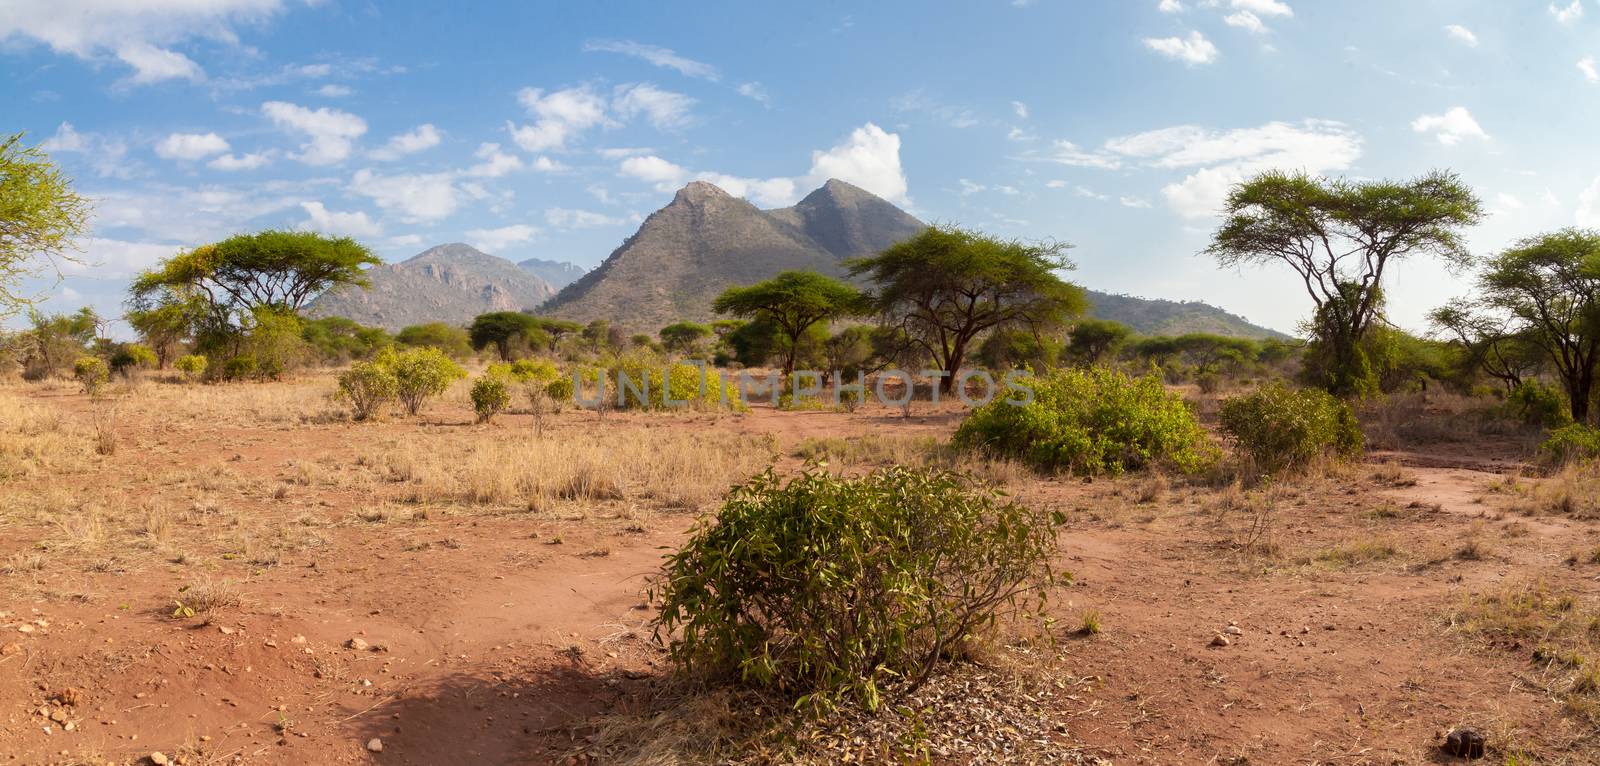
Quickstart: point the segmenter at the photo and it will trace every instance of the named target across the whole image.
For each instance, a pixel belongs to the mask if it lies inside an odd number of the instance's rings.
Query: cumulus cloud
[[[1488,140],[1489,136],[1481,127],[1466,108],[1457,106],[1440,115],[1422,115],[1411,123],[1412,130],[1418,133],[1432,133],[1440,143],[1446,146],[1453,146],[1466,139]]]
[[[622,175],[651,183],[675,185],[684,181],[691,175],[687,169],[654,155],[626,157],[619,165],[619,171]]]
[[[338,163],[349,157],[352,152],[354,141],[367,132],[367,126],[364,120],[355,115],[327,107],[313,109],[281,101],[269,101],[262,104],[262,111],[276,126],[303,135],[307,140],[291,158],[310,165],[326,165]]]
[[[1451,24],[1444,27],[1446,32],[1449,37],[1470,47],[1477,47],[1479,41],[1476,35],[1469,29],[1463,26],[1456,24]]]
[[[612,108],[621,119],[629,120],[642,116],[658,129],[674,129],[682,127],[688,123],[690,110],[695,103],[695,99],[682,94],[664,90],[649,84],[618,85],[612,101]]]
[[[331,98],[342,98],[351,95],[353,92],[351,88],[347,86],[330,83],[323,85],[316,89],[315,93],[321,96]]]
[[[230,149],[229,143],[214,132],[201,134],[195,133],[172,133],[155,145],[156,154],[162,158],[191,161],[226,152]]]
[[[82,252],[81,262],[75,263],[64,261],[60,262],[63,273],[87,273],[92,269],[95,276],[103,278],[128,278],[153,267],[161,261],[174,255],[180,248],[176,245],[130,241],[97,237],[84,239],[80,244]]]
[[[493,229],[474,229],[466,231],[466,236],[470,244],[479,249],[491,253],[503,250],[514,245],[530,241],[540,232],[537,228],[524,224],[515,224]]]
[[[1264,16],[1275,16],[1288,17],[1293,16],[1292,8],[1280,0],[1230,0],[1230,6],[1235,9],[1247,11]]]
[[[131,173],[132,167],[125,161],[127,150],[126,142],[98,134],[79,132],[70,122],[62,122],[52,136],[41,144],[41,150],[52,153],[62,152],[82,155],[101,177],[127,178]]]
[[[1576,23],[1584,14],[1584,8],[1581,0],[1573,0],[1569,5],[1561,6],[1553,3],[1548,6],[1549,11],[1560,24],[1569,25]]]
[[[127,82],[138,86],[172,79],[203,80],[203,68],[171,47],[199,37],[234,43],[233,25],[264,20],[282,9],[282,0],[17,0],[8,0],[0,17],[0,43],[18,40],[42,43],[55,52],[94,61],[114,58],[134,70]]]
[[[501,151],[501,145],[497,143],[487,142],[481,144],[473,156],[482,161],[465,171],[468,176],[493,178],[503,176],[523,168],[523,163],[520,157]]]
[[[1185,9],[1181,0],[1160,0],[1158,6],[1158,10],[1163,13],[1182,13]]]
[[[1028,105],[1024,102],[1020,101],[1012,101],[1011,105],[1014,113],[1018,119],[1025,120],[1029,118],[1030,113]]]
[[[680,55],[668,48],[626,40],[591,40],[584,43],[583,48],[584,52],[603,52],[616,53],[633,57],[647,62],[655,66],[672,69],[686,76],[716,81],[721,77],[715,67]]]
[[[244,171],[257,169],[270,163],[270,159],[265,153],[231,154],[219,155],[206,164],[210,168],[223,171]]]
[[[441,220],[453,214],[461,203],[463,195],[470,192],[457,186],[452,173],[379,175],[368,168],[356,172],[347,189],[352,193],[370,198],[382,209],[396,213],[406,222],[432,222]]]
[[[437,146],[442,141],[442,132],[431,124],[423,124],[410,131],[394,136],[383,146],[370,152],[369,156],[378,161],[390,161]]]
[[[545,210],[545,220],[551,227],[566,229],[572,229],[619,225],[627,222],[625,219],[585,210],[556,207]]]
[[[1600,83],[1600,71],[1597,67],[1595,58],[1591,56],[1585,56],[1578,61],[1576,65],[1588,83],[1593,84]]]
[[[825,151],[813,151],[810,175],[811,180],[819,182],[832,177],[851,183],[888,200],[904,204],[910,201],[907,195],[908,186],[899,155],[901,140],[898,134],[886,132],[874,123],[869,122],[855,130],[842,142]]]
[[[1223,20],[1227,25],[1243,29],[1254,34],[1265,34],[1268,30],[1261,18],[1251,11],[1241,10],[1225,16]]]
[[[1219,56],[1218,49],[1198,31],[1191,31],[1187,37],[1145,38],[1143,42],[1146,47],[1166,57],[1183,62],[1189,66],[1203,65],[1214,62]]]
[[[340,212],[328,210],[321,201],[300,202],[300,207],[307,213],[308,218],[297,225],[298,230],[313,231],[336,236],[363,237],[375,237],[382,234],[382,226],[369,218],[365,212]]]
[[[606,99],[586,85],[549,92],[534,88],[523,88],[518,95],[518,100],[535,120],[532,124],[518,125],[508,123],[508,129],[516,143],[528,152],[538,152],[563,149],[569,141],[585,130],[608,123]]]

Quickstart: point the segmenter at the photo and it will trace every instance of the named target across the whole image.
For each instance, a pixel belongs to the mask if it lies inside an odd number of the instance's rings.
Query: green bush
[[[494,416],[505,410],[510,405],[510,392],[505,379],[501,376],[487,372],[474,381],[470,395],[479,423],[489,423]]]
[[[230,381],[236,381],[251,378],[256,374],[258,366],[256,358],[249,354],[243,354],[227,359],[223,366],[223,379]]]
[[[122,345],[111,358],[111,369],[126,376],[133,370],[153,367],[158,364],[158,358],[154,351],[147,346],[135,343]]]
[[[1166,390],[1159,378],[1149,375],[1137,379],[1117,371],[1099,367],[1084,369],[1062,369],[1017,381],[1032,388],[1035,400],[1022,405],[1001,397],[973,411],[955,432],[954,443],[959,447],[1022,460],[1037,469],[1089,475],[1112,474],[1164,463],[1188,473],[1201,470],[1214,460],[1215,450],[1182,398]]]
[[[1359,455],[1363,448],[1363,436],[1358,422],[1347,404],[1321,389],[1294,389],[1275,381],[1252,393],[1227,399],[1222,403],[1220,414],[1222,428],[1243,452],[1251,456],[1259,468],[1270,473],[1304,465],[1321,456],[1350,457]]]
[[[97,394],[100,390],[109,380],[109,370],[105,362],[98,357],[90,356],[80,356],[74,362],[74,377],[83,387],[84,393]]]
[[[1550,432],[1539,448],[1542,457],[1548,462],[1558,465],[1579,460],[1600,458],[1600,429],[1580,424],[1573,423]]]
[[[572,401],[574,394],[573,380],[569,377],[561,377],[547,383],[546,390],[547,397],[557,403],[558,408],[562,403]]]
[[[409,415],[416,415],[426,399],[443,394],[454,381],[466,377],[467,373],[441,350],[433,347],[421,347],[398,353],[386,349],[378,355],[377,362],[389,368],[396,382],[396,395]]]
[[[771,469],[732,491],[715,517],[700,522],[684,546],[668,558],[662,577],[653,584],[662,601],[657,634],[670,637],[669,656],[680,670],[797,695],[800,706],[821,711],[848,697],[876,709],[889,682],[903,681],[906,693],[924,681],[938,662],[959,655],[1004,613],[1040,606],[1055,576],[1050,564],[1061,517],[1015,504],[955,473],[921,471],[895,466],[857,479],[807,472],[783,483]]]
[[[174,364],[175,368],[190,382],[196,381],[203,377],[209,365],[209,359],[203,355],[193,354],[179,357]]]
[[[1559,428],[1571,423],[1570,411],[1565,394],[1557,387],[1535,380],[1520,382],[1508,395],[1505,404],[1507,411],[1527,424],[1550,428]]]
[[[349,403],[355,420],[366,420],[381,414],[384,407],[397,397],[399,386],[395,371],[385,364],[374,361],[370,362],[357,362],[339,376],[336,398]]]
[[[702,367],[685,363],[670,363],[659,357],[648,354],[635,354],[618,358],[609,371],[607,396],[614,402],[620,402],[620,409],[659,410],[686,407],[699,410],[711,410],[726,407],[737,411],[745,408],[736,386],[730,381],[726,381],[711,368],[704,369],[704,392],[701,391]],[[665,400],[668,393],[676,404],[669,408]],[[622,388],[621,381],[624,376],[632,383]],[[663,370],[667,370],[665,377],[667,385],[663,385]]]

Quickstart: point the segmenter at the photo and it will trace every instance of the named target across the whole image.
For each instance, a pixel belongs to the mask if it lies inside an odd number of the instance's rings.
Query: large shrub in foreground
[[[1220,414],[1222,428],[1261,470],[1272,472],[1304,465],[1321,456],[1352,457],[1361,454],[1364,439],[1359,425],[1349,405],[1320,389],[1295,389],[1276,381],[1252,393],[1228,399],[1222,403]]]
[[[1049,563],[1061,517],[1015,504],[955,473],[919,471],[897,466],[855,479],[806,472],[784,483],[770,470],[732,491],[716,517],[701,522],[686,545],[669,557],[656,588],[663,602],[656,626],[669,640],[670,656],[679,669],[795,695],[803,707],[822,711],[846,697],[876,709],[887,682],[904,681],[903,692],[917,687],[940,660],[961,654],[966,643],[1007,612],[1040,606],[1054,574]]]
[[[380,356],[380,363],[387,365],[393,373],[396,381],[396,395],[409,414],[417,415],[426,399],[444,394],[455,381],[466,377],[467,373],[441,350],[433,347],[420,347],[398,353],[388,351]]]
[[[1033,387],[1034,401],[1019,405],[1002,397],[973,411],[955,432],[955,445],[997,456],[1017,458],[1043,471],[1066,471],[1084,475],[1113,474],[1164,463],[1189,473],[1211,464],[1215,451],[1187,404],[1179,396],[1168,391],[1154,374],[1137,379],[1112,369],[1065,369],[1021,380],[1021,384]]]
[[[1600,458],[1600,429],[1576,423],[1551,431],[1539,448],[1542,457],[1549,463],[1560,464],[1582,460]]]

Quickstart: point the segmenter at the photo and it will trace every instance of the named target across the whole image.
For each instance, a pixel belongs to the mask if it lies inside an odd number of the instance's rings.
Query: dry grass
[[[1400,548],[1392,541],[1380,538],[1374,539],[1348,540],[1333,546],[1319,550],[1301,561],[1306,564],[1314,563],[1338,569],[1355,567],[1389,560],[1401,554]]]
[[[1528,426],[1515,419],[1506,417],[1492,401],[1442,391],[1430,391],[1418,393],[1392,394],[1364,404],[1358,414],[1370,449],[1406,449],[1411,447],[1470,442],[1489,436],[1511,439],[1522,442],[1530,449],[1543,437],[1539,428]]]
[[[91,460],[92,445],[89,436],[67,416],[58,410],[33,403],[10,391],[0,390],[0,480],[28,478],[47,473],[79,470]]]
[[[1511,481],[1501,486],[1502,490],[1520,495],[1519,501],[1513,505],[1513,510],[1528,515],[1555,515],[1584,520],[1600,519],[1600,461],[1580,461],[1566,464],[1549,476],[1537,481]]]
[[[1545,691],[1562,702],[1566,710],[1590,726],[1600,725],[1600,612],[1573,594],[1554,590],[1543,582],[1507,585],[1498,590],[1466,597],[1448,619],[1452,627],[1468,635],[1492,642],[1517,641],[1533,647],[1532,660]]]

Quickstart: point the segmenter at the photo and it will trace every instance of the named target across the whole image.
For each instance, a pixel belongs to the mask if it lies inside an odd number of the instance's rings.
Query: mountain
[[[584,275],[585,269],[574,264],[566,262],[545,260],[537,258],[531,258],[517,263],[518,266],[530,272],[546,282],[555,290],[559,290],[580,278]]]
[[[793,207],[765,211],[768,215],[798,229],[812,241],[840,259],[863,257],[874,255],[890,246],[919,234],[926,225],[889,202],[858,187],[836,179],[830,179],[820,188],[808,195]]]
[[[323,294],[307,305],[308,317],[343,316],[366,325],[380,326],[393,331],[408,325],[439,321],[463,326],[479,314],[494,311],[513,311],[536,308],[556,292],[545,280],[507,260],[486,254],[465,244],[455,243],[436,246],[402,262],[373,267],[366,272],[369,287],[340,287]]]
[[[1283,333],[1253,324],[1241,317],[1205,303],[1194,301],[1181,302],[1159,299],[1149,299],[1087,290],[1091,305],[1089,314],[1097,318],[1119,322],[1144,335],[1179,335],[1189,333],[1204,333],[1256,339],[1276,338],[1283,339],[1289,337]]]
[[[695,180],[679,191],[668,205],[650,215],[639,228],[597,268],[561,290],[540,312],[558,317],[586,322],[602,318],[631,331],[653,331],[676,320],[710,320],[712,300],[727,287],[757,282],[784,270],[805,269],[842,277],[844,271],[837,256],[805,232],[806,219],[798,204],[791,214],[773,215],[708,183]]]

